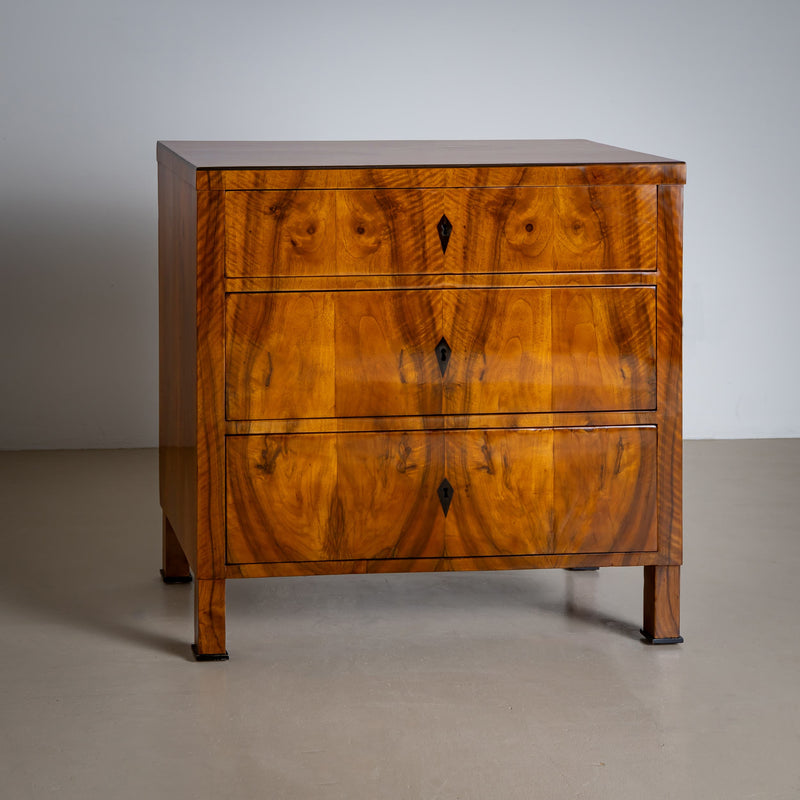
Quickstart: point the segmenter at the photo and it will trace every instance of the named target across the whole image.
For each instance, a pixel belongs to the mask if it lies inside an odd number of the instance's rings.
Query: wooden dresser
[[[681,560],[681,284],[684,163],[581,140],[466,142],[159,142],[160,432],[160,495],[164,518],[163,578],[168,582],[195,581],[195,653],[199,660],[225,659],[225,581],[232,578],[342,573],[644,566],[644,637],[655,643],[679,643],[679,575]]]

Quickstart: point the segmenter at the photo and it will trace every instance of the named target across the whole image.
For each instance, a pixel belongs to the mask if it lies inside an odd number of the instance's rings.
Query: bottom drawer
[[[657,432],[654,426],[627,427],[302,434],[228,437],[226,441],[227,493],[227,559],[230,564],[301,561],[406,558],[424,558],[653,551],[657,548],[656,517],[656,474]]]

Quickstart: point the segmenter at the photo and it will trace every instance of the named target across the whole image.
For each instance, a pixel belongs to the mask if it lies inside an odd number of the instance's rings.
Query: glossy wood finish
[[[680,566],[651,565],[644,568],[643,614],[644,621],[642,633],[655,643],[671,643],[682,638],[680,632]]]
[[[190,566],[185,554],[172,526],[165,514],[162,514],[162,577],[166,583],[174,583],[187,582],[191,580]]]
[[[227,447],[228,561],[234,563],[337,560],[414,557],[431,557],[443,554],[444,518],[435,492],[442,477],[442,436],[438,434],[407,432],[379,434],[314,434],[294,436],[229,437]]]
[[[452,557],[412,559],[385,559],[333,561],[229,564],[226,573],[228,578],[249,578],[349,574],[502,570],[529,569],[562,569],[576,567],[598,567],[641,566],[656,564],[659,560],[657,551],[640,552],[526,555],[520,556]]]
[[[455,221],[457,233],[447,266],[456,271],[528,272],[543,271],[654,270],[656,254],[656,187],[607,186],[581,187],[521,188],[449,190],[445,205],[449,218]]]
[[[463,167],[441,168],[301,169],[237,170],[200,169],[191,177],[200,191],[216,189],[230,191],[305,189],[373,189],[377,187],[393,188],[472,187],[504,187],[579,186],[685,184],[685,164],[678,162],[647,164],[612,164],[597,163],[567,166],[498,166],[478,168]]]
[[[197,527],[196,518],[197,496],[197,452],[196,448],[197,426],[196,394],[197,390],[196,340],[196,254],[197,196],[194,188],[160,165],[158,186],[159,206],[158,244],[159,250],[159,485],[160,503],[164,514],[171,522],[182,549],[193,567],[197,567]]]
[[[445,434],[446,473],[455,490],[446,528],[446,556],[467,557],[562,553],[600,553],[656,550],[655,505],[656,493],[655,428],[601,428],[597,429],[505,430],[454,432]]]
[[[444,212],[443,194],[435,189],[409,189],[387,190],[336,191],[337,221],[336,273],[342,275],[386,275],[442,272],[444,266],[444,257],[436,227]]]
[[[195,587],[195,635],[194,651],[198,660],[223,660],[227,658],[226,643],[225,579],[196,579],[194,583]]]
[[[655,405],[655,292],[650,287],[613,289],[583,288],[489,290],[482,292],[445,292],[445,336],[453,351],[445,385],[444,413],[455,414],[518,412],[559,412],[652,409]]]
[[[224,486],[225,468],[224,317],[224,293],[223,272],[224,264],[223,213],[224,193],[213,191],[198,194],[197,214],[197,350],[196,354],[198,382],[196,402],[197,406],[197,525],[198,559],[195,577],[203,579],[219,579],[224,575],[225,559],[225,513],[224,498],[218,487]]]
[[[228,437],[228,561],[233,564],[391,558],[450,558],[562,553],[567,554],[656,550],[656,428],[504,430]],[[446,515],[436,492],[445,478],[450,482],[453,498]]]
[[[547,413],[531,413],[457,414],[405,417],[359,417],[262,420],[229,421],[226,425],[227,435],[234,435],[333,432],[359,432],[417,430],[451,430],[510,429],[538,427],[597,427],[631,425],[653,425],[655,416],[653,412],[629,412],[605,411],[601,412]]]
[[[528,288],[540,287],[547,288],[567,286],[591,286],[652,285],[659,277],[650,272],[624,273],[608,272],[604,273],[580,272],[576,273],[523,273],[425,274],[381,276],[333,276],[309,277],[297,276],[230,278],[225,281],[226,291],[230,293],[243,293],[299,291],[351,291],[355,290],[374,291],[429,288],[445,289]]]
[[[334,328],[334,293],[309,292],[300,294],[233,294],[226,297],[226,409],[228,419],[331,417],[335,415]]]
[[[226,275],[233,277],[253,275],[324,275],[334,271],[335,259],[334,239],[335,235],[335,196],[333,192],[317,191],[287,192],[230,192],[225,194],[225,225]]]
[[[682,254],[683,192],[681,187],[659,186],[659,225],[658,340],[658,409],[657,418],[659,426],[659,550],[668,564],[679,566],[682,562],[682,308]]]
[[[644,630],[654,638],[676,639],[681,549],[681,236],[684,163],[583,142],[197,143],[159,144],[160,450],[165,567],[196,576],[197,655],[225,654],[225,578],[275,575],[639,565],[646,568]],[[456,493],[445,518],[436,490],[445,476]],[[452,354],[443,375],[433,347],[445,336]],[[444,253],[436,225],[445,213],[453,227]]]
[[[299,191],[226,192],[226,274],[229,278],[344,275],[406,275],[411,274],[579,271],[654,270],[656,265],[656,187],[601,186],[589,187],[474,189],[380,189],[349,191]],[[444,214],[453,226],[451,240],[444,248],[436,228]]]
[[[228,420],[261,419],[394,416],[453,414],[653,409],[655,405],[655,293],[652,287],[494,290],[482,292],[454,291],[333,292],[234,294],[227,297],[227,351],[226,388]],[[436,346],[444,336],[453,352],[444,375],[438,365]]]
[[[476,141],[462,140],[340,141],[272,142],[171,141],[158,143],[157,154],[159,161],[178,174],[191,175],[188,170],[220,169],[237,171],[267,167],[274,169],[296,168],[303,172],[316,168],[355,167],[360,173],[378,167],[401,167],[426,168],[451,165],[475,166],[536,165],[684,165],[680,161],[580,139],[564,140],[512,140]]]

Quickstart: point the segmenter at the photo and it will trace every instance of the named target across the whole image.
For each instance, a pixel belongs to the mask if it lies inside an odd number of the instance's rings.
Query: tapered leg
[[[225,579],[217,580],[195,579],[195,644],[191,646],[198,661],[227,660],[225,620]]]
[[[643,610],[644,622],[641,633],[651,644],[676,644],[684,641],[680,633],[680,566],[644,566],[644,606]]]
[[[189,564],[175,533],[166,515],[162,514],[163,520],[162,538],[163,542],[161,575],[165,583],[170,584],[192,582]]]

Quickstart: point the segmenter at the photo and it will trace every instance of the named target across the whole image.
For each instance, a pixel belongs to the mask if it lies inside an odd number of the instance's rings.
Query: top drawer
[[[656,269],[657,186],[580,186],[576,187],[523,187],[460,189],[384,189],[259,191],[227,191],[225,201],[226,276],[247,277],[520,272],[612,271],[647,271]]]

